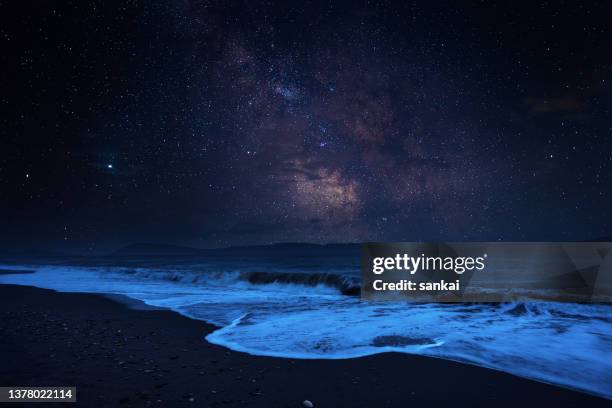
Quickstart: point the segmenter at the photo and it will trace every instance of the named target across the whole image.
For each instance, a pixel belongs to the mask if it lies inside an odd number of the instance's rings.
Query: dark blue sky
[[[99,251],[138,241],[166,242],[206,247],[291,241],[330,242],[441,240],[576,240],[611,235],[612,169],[611,61],[610,2],[365,2],[34,1],[1,3],[2,72],[0,182],[0,244],[9,248],[44,248]]]

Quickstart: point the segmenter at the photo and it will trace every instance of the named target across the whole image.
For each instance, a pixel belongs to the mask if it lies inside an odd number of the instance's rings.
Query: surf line
[[[447,282],[443,280],[436,282],[414,282],[410,280],[403,279],[395,282],[386,282],[382,280],[374,280],[372,285],[374,290],[379,291],[456,291],[460,290],[460,282],[459,280]]]

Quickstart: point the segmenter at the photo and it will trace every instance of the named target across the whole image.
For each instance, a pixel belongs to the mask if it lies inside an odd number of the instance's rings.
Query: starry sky
[[[101,251],[140,241],[210,247],[281,242],[341,242],[443,240],[580,240],[612,235],[612,47],[612,2],[388,1],[48,1],[0,2],[2,56],[0,141],[0,245],[5,248]]]

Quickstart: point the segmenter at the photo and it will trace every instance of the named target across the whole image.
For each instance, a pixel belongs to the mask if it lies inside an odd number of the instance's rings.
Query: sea
[[[218,328],[201,340],[253,355],[306,359],[347,359],[388,352],[408,353],[463,362],[612,399],[612,303],[586,304],[548,302],[529,299],[505,303],[424,303],[362,301],[360,297],[359,245],[276,245],[204,251],[156,251],[150,248],[134,248],[107,256],[5,259],[0,264],[0,284],[26,285],[66,292],[121,294],[156,307],[167,308],[188,317],[213,324]]]

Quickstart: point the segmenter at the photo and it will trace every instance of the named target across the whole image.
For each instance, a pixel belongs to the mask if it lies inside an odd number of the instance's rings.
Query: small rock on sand
[[[303,406],[307,408],[313,408],[314,406],[314,405],[311,401],[307,400],[304,400],[302,403]]]

